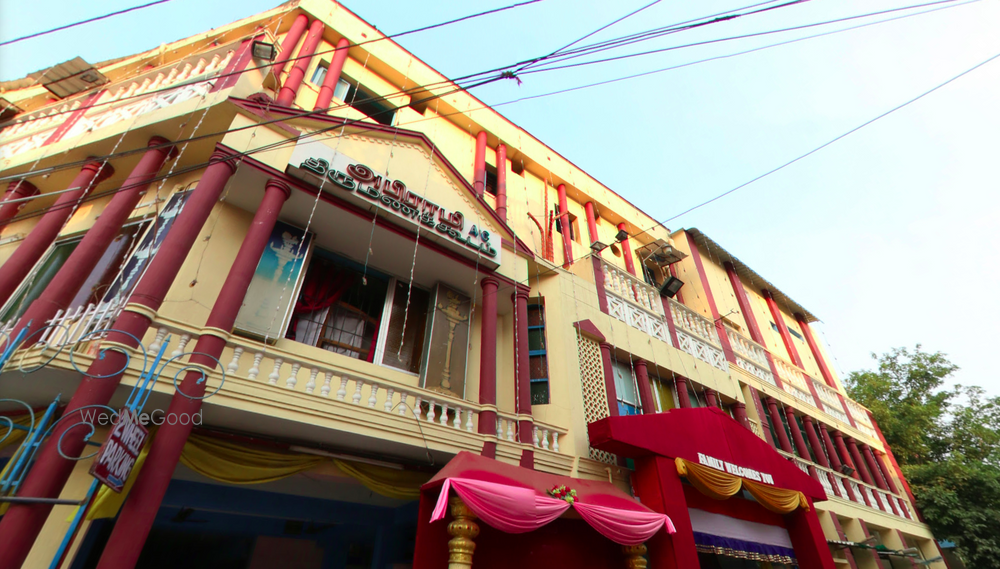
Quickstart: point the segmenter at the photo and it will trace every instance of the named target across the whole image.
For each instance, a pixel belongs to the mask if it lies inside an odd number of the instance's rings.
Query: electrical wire
[[[157,0],[149,3],[109,13],[99,16],[66,25],[24,36],[10,40],[0,42],[0,46],[3,46],[38,37],[60,31],[123,14],[168,2],[172,0]]]

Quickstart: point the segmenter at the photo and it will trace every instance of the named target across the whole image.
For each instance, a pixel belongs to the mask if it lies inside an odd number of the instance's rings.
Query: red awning
[[[631,458],[655,455],[671,458],[681,458],[696,463],[703,463],[706,457],[732,465],[770,475],[774,486],[799,491],[816,501],[826,500],[826,495],[821,485],[762,440],[718,408],[688,408],[647,415],[610,417],[589,424],[590,444],[595,448]]]

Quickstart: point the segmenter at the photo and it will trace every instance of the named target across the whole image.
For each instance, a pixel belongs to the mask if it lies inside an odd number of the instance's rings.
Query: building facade
[[[301,0],[154,50],[91,66],[80,58],[54,67],[43,77],[1,84],[0,176],[8,187],[0,206],[0,321],[3,345],[0,414],[4,423],[0,567],[469,567],[552,564],[552,555],[576,566],[684,567],[946,567],[871,414],[848,397],[811,325],[818,318],[698,229],[669,230],[344,8],[326,0]],[[495,471],[492,483],[537,489],[562,479],[585,495],[621,496],[673,521],[640,546],[597,534],[569,515],[532,533],[498,532],[467,498],[457,497],[446,521],[431,522],[430,511],[448,481]],[[147,437],[118,420],[126,407],[147,427]]]

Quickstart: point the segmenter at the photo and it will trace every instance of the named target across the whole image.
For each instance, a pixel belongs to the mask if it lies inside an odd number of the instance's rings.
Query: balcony
[[[790,363],[772,354],[772,359],[779,376],[782,381],[782,387],[784,391],[803,402],[815,407],[817,404],[809,388],[809,383],[811,380],[802,370]]]
[[[887,492],[830,469],[807,461],[780,450],[778,451],[805,473],[810,475],[810,468],[814,469],[818,480],[823,487],[829,499],[839,499],[853,502],[858,505],[880,511],[885,514],[899,517],[903,519],[915,520],[908,502],[904,497]],[[850,495],[847,491],[848,486],[852,490]],[[895,511],[889,501],[896,506]]]
[[[271,345],[234,335],[230,337],[219,365],[208,374],[208,394],[218,389],[218,395],[206,398],[206,402],[233,408],[263,420],[277,419],[350,433],[356,439],[383,439],[391,444],[402,442],[422,448],[426,445],[450,454],[465,450],[480,453],[484,441],[506,442],[506,452],[520,454],[518,438],[518,416],[497,410],[496,424],[487,428],[488,435],[478,433],[483,411],[497,408],[422,387],[418,376],[289,341]],[[42,365],[60,371],[86,370],[97,354],[99,342],[116,318],[119,306],[107,304],[85,306],[56,316],[34,345],[18,349],[6,368],[39,369]],[[200,332],[187,324],[158,317],[142,343],[151,362],[169,336],[170,342],[162,360],[174,358],[157,378],[156,390],[170,395],[175,391],[174,377],[189,369],[185,356],[193,350]],[[566,467],[571,459],[562,448],[567,429],[535,420],[530,439],[539,466]],[[141,374],[143,363],[141,354],[133,354],[123,383],[132,383]],[[0,327],[0,331],[8,334],[10,324]]]
[[[767,350],[762,346],[731,329],[727,328],[726,333],[735,354],[737,366],[765,382],[772,385],[776,385],[767,357]]]
[[[845,425],[851,425],[850,420],[843,409],[838,392],[824,383],[815,379],[811,379],[817,395],[822,405],[822,410]]]
[[[717,368],[728,372],[728,364],[720,343],[716,329],[712,321],[698,314],[675,300],[671,299],[669,304],[678,339],[678,348],[705,362]]]
[[[659,293],[656,288],[620,269],[602,261],[605,289],[607,293],[608,311],[611,316],[666,343],[671,344],[668,326],[667,326]]]

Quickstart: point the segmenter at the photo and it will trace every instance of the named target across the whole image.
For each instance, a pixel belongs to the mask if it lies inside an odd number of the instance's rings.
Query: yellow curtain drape
[[[185,445],[180,460],[185,466],[211,479],[230,484],[256,484],[270,482],[314,469],[331,459],[309,454],[277,452],[253,448],[206,436],[191,435]],[[343,474],[356,479],[373,492],[393,499],[410,500],[419,498],[420,487],[431,477],[426,473],[394,469],[335,459],[331,460]],[[141,470],[154,436],[150,436],[137,461],[129,480],[120,495],[102,485],[85,517],[90,520],[116,517]]]
[[[724,500],[739,492],[742,479],[716,469],[688,461],[681,458],[675,458],[678,475],[688,478],[689,482],[705,495],[717,500]]]
[[[0,449],[20,442],[27,435],[27,431],[25,431],[11,427],[7,422],[9,420],[15,425],[24,427],[28,427],[31,422],[31,414],[27,414],[14,417],[4,417],[0,422],[0,436],[7,435],[0,443]],[[8,429],[10,432],[8,435]]]
[[[680,458],[674,458],[678,475],[684,477],[696,488],[705,495],[717,500],[724,500],[736,494],[741,487],[746,489],[762,506],[775,513],[786,514],[801,506],[809,510],[808,500],[800,491],[778,488],[746,479]]]
[[[743,486],[762,506],[773,512],[780,514],[790,513],[800,506],[807,510],[809,509],[808,501],[804,495],[798,491],[773,487],[744,479]]]
[[[358,480],[366,487],[376,493],[391,498],[406,500],[414,500],[420,497],[420,487],[432,477],[426,473],[393,469],[360,463],[350,462],[334,459],[333,461],[341,472]]]

